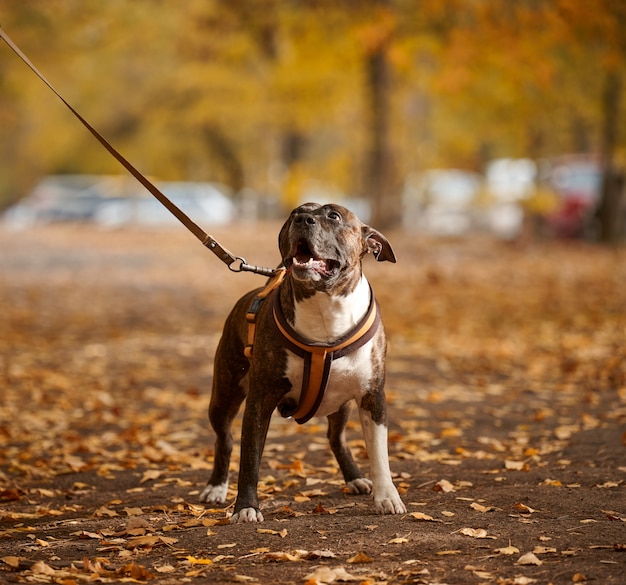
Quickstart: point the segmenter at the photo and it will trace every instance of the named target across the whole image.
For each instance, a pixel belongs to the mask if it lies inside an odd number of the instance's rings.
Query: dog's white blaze
[[[363,275],[354,290],[346,296],[329,295],[324,293],[316,293],[311,297],[299,302],[297,306],[294,328],[298,333],[311,341],[316,342],[330,343],[339,338],[355,326],[364,315],[369,307],[370,299],[370,288],[366,278]]]

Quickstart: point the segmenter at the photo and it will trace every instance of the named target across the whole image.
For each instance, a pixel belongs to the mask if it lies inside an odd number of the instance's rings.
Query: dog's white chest
[[[318,294],[297,304],[294,327],[301,336],[318,343],[331,344],[356,325],[368,310],[371,301],[369,284],[364,276],[351,294],[344,296],[333,296]],[[316,412],[316,416],[326,416],[335,412],[350,399],[358,399],[367,391],[373,372],[371,356],[372,348],[372,340],[353,352],[333,360],[330,367],[330,373],[324,396]],[[292,389],[287,396],[299,402],[303,381],[304,359],[290,352],[285,373],[291,384]]]

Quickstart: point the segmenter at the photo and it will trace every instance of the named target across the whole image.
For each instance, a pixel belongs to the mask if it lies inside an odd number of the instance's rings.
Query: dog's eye
[[[336,211],[332,210],[327,215],[328,218],[335,221],[340,221],[342,218],[341,214]]]

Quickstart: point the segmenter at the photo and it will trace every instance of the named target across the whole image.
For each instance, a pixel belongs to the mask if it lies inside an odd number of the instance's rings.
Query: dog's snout
[[[311,226],[316,224],[317,222],[316,218],[312,214],[306,213],[300,213],[295,216],[294,222],[298,225],[306,225]]]

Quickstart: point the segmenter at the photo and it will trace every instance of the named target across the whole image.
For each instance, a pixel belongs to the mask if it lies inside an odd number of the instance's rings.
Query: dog
[[[280,231],[278,241],[283,264],[267,287],[249,292],[238,301],[228,317],[216,352],[209,418],[216,435],[213,472],[199,499],[203,503],[224,504],[227,498],[229,465],[233,442],[231,424],[244,400],[238,492],[230,523],[263,522],[257,493],[260,463],[271,416],[276,408],[281,415],[303,423],[313,416],[327,416],[329,442],[350,492],[356,494],[372,494],[376,512],[383,514],[401,514],[407,511],[392,481],[387,450],[387,418],[384,392],[386,339],[377,302],[362,269],[362,259],[369,252],[379,261],[397,262],[386,236],[362,223],[350,210],[335,204],[306,203],[293,210]],[[371,480],[365,477],[355,462],[346,442],[345,431],[353,400],[357,403],[370,463]]]

